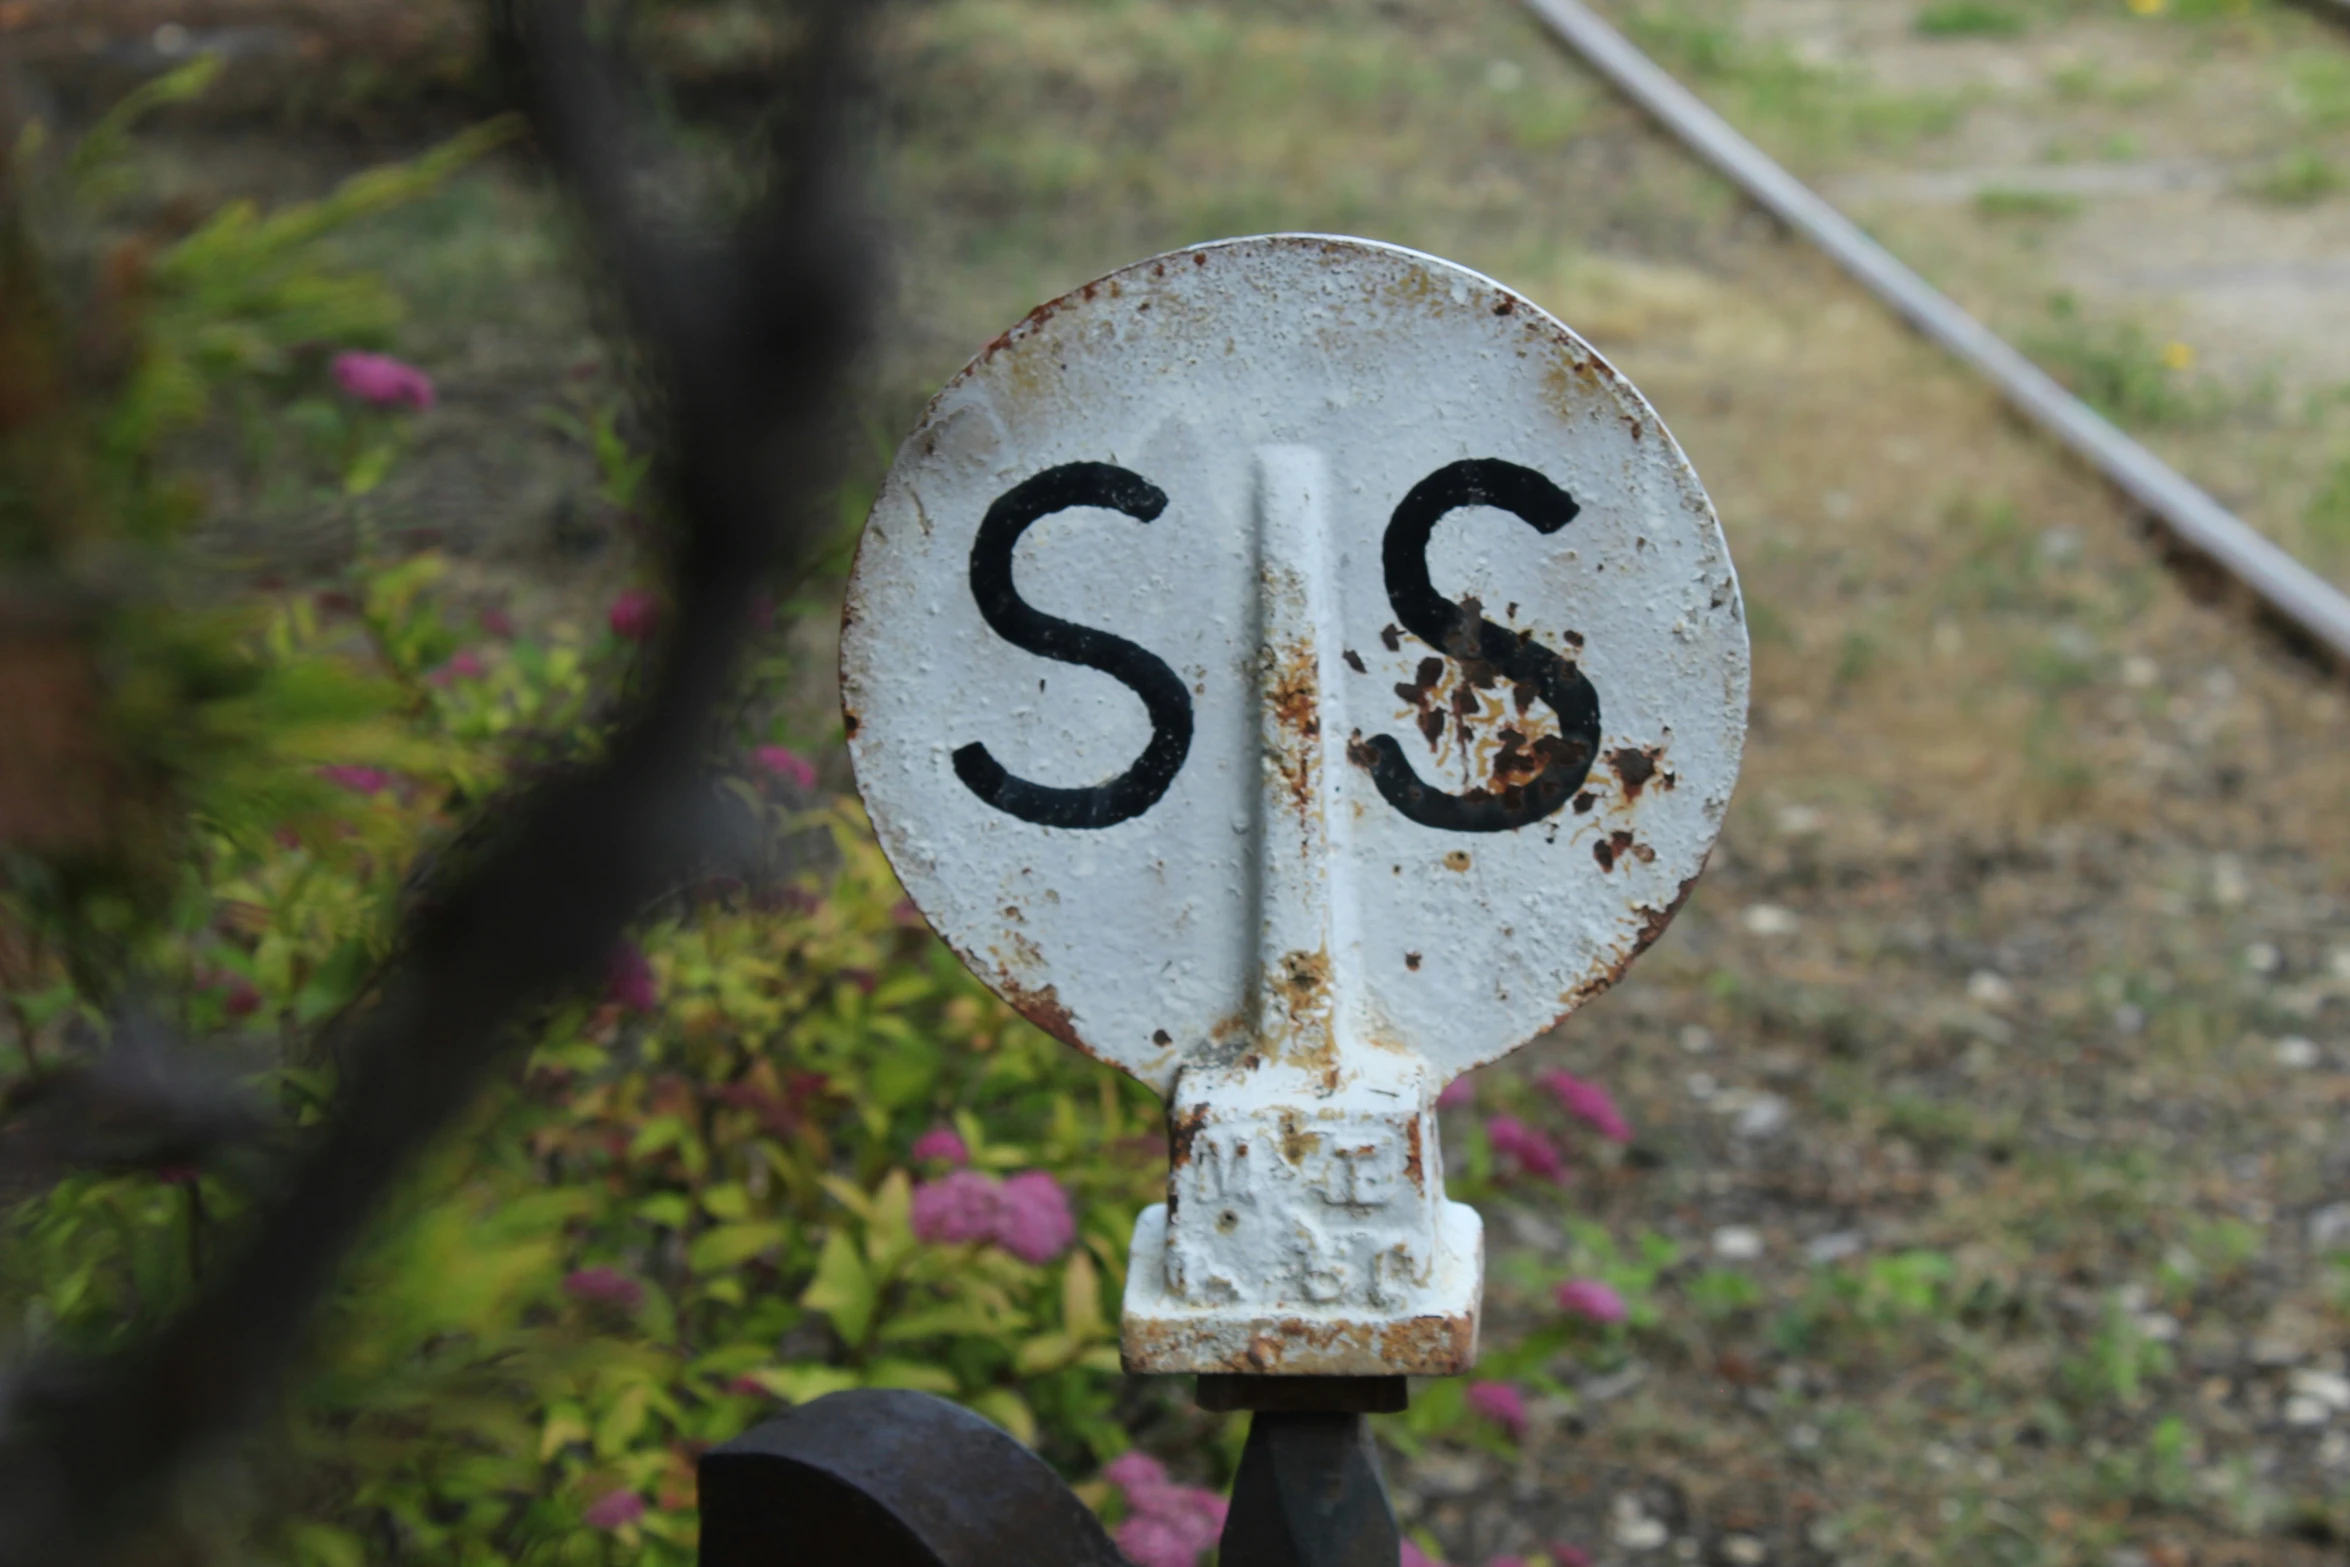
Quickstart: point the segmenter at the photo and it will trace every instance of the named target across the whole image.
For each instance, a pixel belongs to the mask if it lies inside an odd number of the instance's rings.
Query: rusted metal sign
[[[1156,1086],[1171,1103],[1169,1200],[1137,1225],[1123,1341],[1133,1370],[1342,1375],[1452,1373],[1474,1361],[1482,1256],[1478,1216],[1445,1200],[1433,1105],[1443,1083],[1526,1042],[1607,986],[1669,921],[1713,845],[1740,763],[1748,653],[1736,579],[1709,500],[1643,397],[1572,332],[1505,287],[1436,258],[1358,239],[1280,235],[1217,243],[1135,264],[1034,311],[949,382],[902,449],[869,521],[848,596],[843,697],[856,773],[882,842],[912,898],[967,963],[1040,1027]]]

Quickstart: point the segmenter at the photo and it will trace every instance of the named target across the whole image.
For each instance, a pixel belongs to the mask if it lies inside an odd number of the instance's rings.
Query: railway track
[[[1753,201],[1810,242],[1903,319],[1988,380],[2017,412],[2090,464],[2184,548],[2248,590],[2263,607],[2342,669],[2350,672],[2350,598],[2245,522],[2063,386],[2004,339],[1965,311],[1765,153],[1580,0],[1526,0],[1534,14],[1589,66]],[[2350,20],[2350,0],[2325,0],[2320,9]]]

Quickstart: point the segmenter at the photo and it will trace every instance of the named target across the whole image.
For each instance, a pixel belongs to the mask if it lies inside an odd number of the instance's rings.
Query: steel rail
[[[1525,0],[1535,14],[1586,62],[1761,206],[1819,246],[1848,273],[1917,329],[1989,379],[2017,409],[2065,443],[2190,547],[2247,586],[2268,607],[2350,666],[2350,598],[2251,527],[2055,381],[2033,362],[1920,276],[1763,152],[1579,0]]]

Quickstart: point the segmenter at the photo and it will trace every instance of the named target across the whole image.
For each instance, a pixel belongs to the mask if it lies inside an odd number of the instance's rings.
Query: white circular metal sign
[[[867,527],[848,595],[843,701],[858,781],[891,863],[936,930],[1002,995],[1054,1034],[1168,1091],[1179,1069],[1284,1059],[1334,1079],[1344,1059],[1395,1052],[1420,1058],[1436,1083],[1515,1048],[1607,986],[1670,919],[1715,841],[1740,761],[1749,658],[1736,577],[1710,504],[1683,455],[1640,394],[1565,326],[1496,282],[1427,255],[1355,239],[1277,235],[1214,244],[1136,264],[1042,307],[984,351],[942,390],[900,452]]]

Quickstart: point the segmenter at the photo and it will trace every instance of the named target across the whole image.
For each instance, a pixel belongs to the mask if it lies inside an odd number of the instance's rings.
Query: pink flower
[[[1528,1416],[1524,1398],[1519,1389],[1510,1383],[1495,1381],[1478,1381],[1470,1384],[1466,1392],[1466,1403],[1474,1413],[1502,1427],[1513,1440],[1522,1439]]]
[[[918,1186],[912,1196],[911,1223],[917,1238],[936,1245],[988,1241],[1032,1264],[1043,1264],[1062,1254],[1074,1240],[1075,1222],[1065,1192],[1049,1173],[1028,1171],[1000,1183],[980,1172],[964,1169]]]
[[[597,1266],[574,1271],[564,1278],[562,1286],[566,1294],[590,1304],[613,1305],[633,1310],[644,1301],[644,1290],[639,1282],[609,1267]]]
[[[615,1490],[604,1495],[586,1509],[583,1520],[590,1526],[602,1530],[614,1530],[640,1519],[646,1511],[645,1503],[639,1494],[626,1490]]]
[[[994,1180],[978,1171],[958,1170],[938,1180],[917,1186],[912,1196],[910,1223],[917,1238],[929,1244],[960,1244],[993,1238],[1001,1205],[1001,1190]]]
[[[459,679],[479,679],[485,672],[485,667],[476,652],[462,650],[426,678],[435,686],[446,686]]]
[[[1427,1556],[1410,1538],[1405,1538],[1401,1544],[1399,1567],[1446,1567],[1443,1563],[1434,1558]]]
[[[498,640],[511,639],[515,634],[515,625],[509,612],[502,608],[493,607],[483,611],[478,619],[483,634]]]
[[[757,747],[752,754],[755,765],[770,778],[782,782],[803,793],[814,790],[817,783],[817,771],[812,763],[784,746],[771,744]]]
[[[661,616],[659,600],[651,593],[640,588],[623,592],[613,603],[608,614],[610,628],[614,634],[625,640],[641,644],[650,641],[658,626]]]
[[[1139,1449],[1131,1449],[1104,1467],[1103,1476],[1126,1492],[1163,1486],[1169,1482],[1164,1465],[1153,1456]]]
[[[624,942],[613,951],[607,966],[606,999],[627,1011],[641,1014],[653,1011],[658,1004],[656,979],[648,959],[635,942]]]
[[[1439,1109],[1452,1108],[1473,1103],[1475,1098],[1475,1090],[1468,1077],[1464,1075],[1455,1078],[1444,1087],[1437,1097],[1436,1104]]]
[[[1170,1483],[1163,1465],[1146,1453],[1131,1450],[1104,1468],[1103,1474],[1124,1491],[1129,1515],[1116,1531],[1117,1544],[1136,1567],[1195,1567],[1201,1554],[1217,1545],[1226,1515],[1225,1499],[1206,1489]]]
[[[432,379],[421,371],[390,356],[361,352],[344,352],[333,357],[331,374],[344,392],[377,408],[407,406],[421,411],[435,406],[436,394]]]
[[[1554,1096],[1568,1115],[1582,1122],[1608,1141],[1630,1143],[1633,1132],[1604,1087],[1562,1071],[1554,1070],[1543,1074],[1539,1081]]]
[[[1196,1567],[1203,1550],[1214,1541],[1200,1542],[1195,1531],[1183,1521],[1154,1514],[1137,1513],[1122,1522],[1114,1535],[1121,1552],[1137,1567]]]
[[[1495,1115],[1486,1124],[1487,1137],[1495,1151],[1508,1157],[1527,1175],[1561,1184],[1567,1180],[1567,1173],[1558,1151],[1542,1133],[1507,1115]]]
[[[1623,1322],[1628,1314],[1626,1304],[1618,1292],[1607,1284],[1591,1279],[1574,1279],[1559,1285],[1556,1294],[1557,1305],[1570,1314],[1595,1323],[1611,1324]]]
[[[356,765],[337,764],[319,767],[317,771],[320,777],[356,794],[370,796],[384,792],[392,783],[391,775],[384,770]]]
[[[1003,1249],[1032,1264],[1043,1264],[1064,1253],[1075,1237],[1075,1223],[1065,1191],[1051,1175],[1041,1171],[1030,1171],[1008,1178],[1001,1190],[1001,1205],[994,1238]]]
[[[912,1145],[911,1156],[916,1162],[938,1162],[960,1167],[969,1162],[969,1151],[963,1140],[955,1130],[946,1126],[937,1126],[922,1134]]]
[[[230,976],[223,1002],[224,1013],[231,1018],[247,1017],[259,1009],[263,1000],[256,986],[241,976]]]

